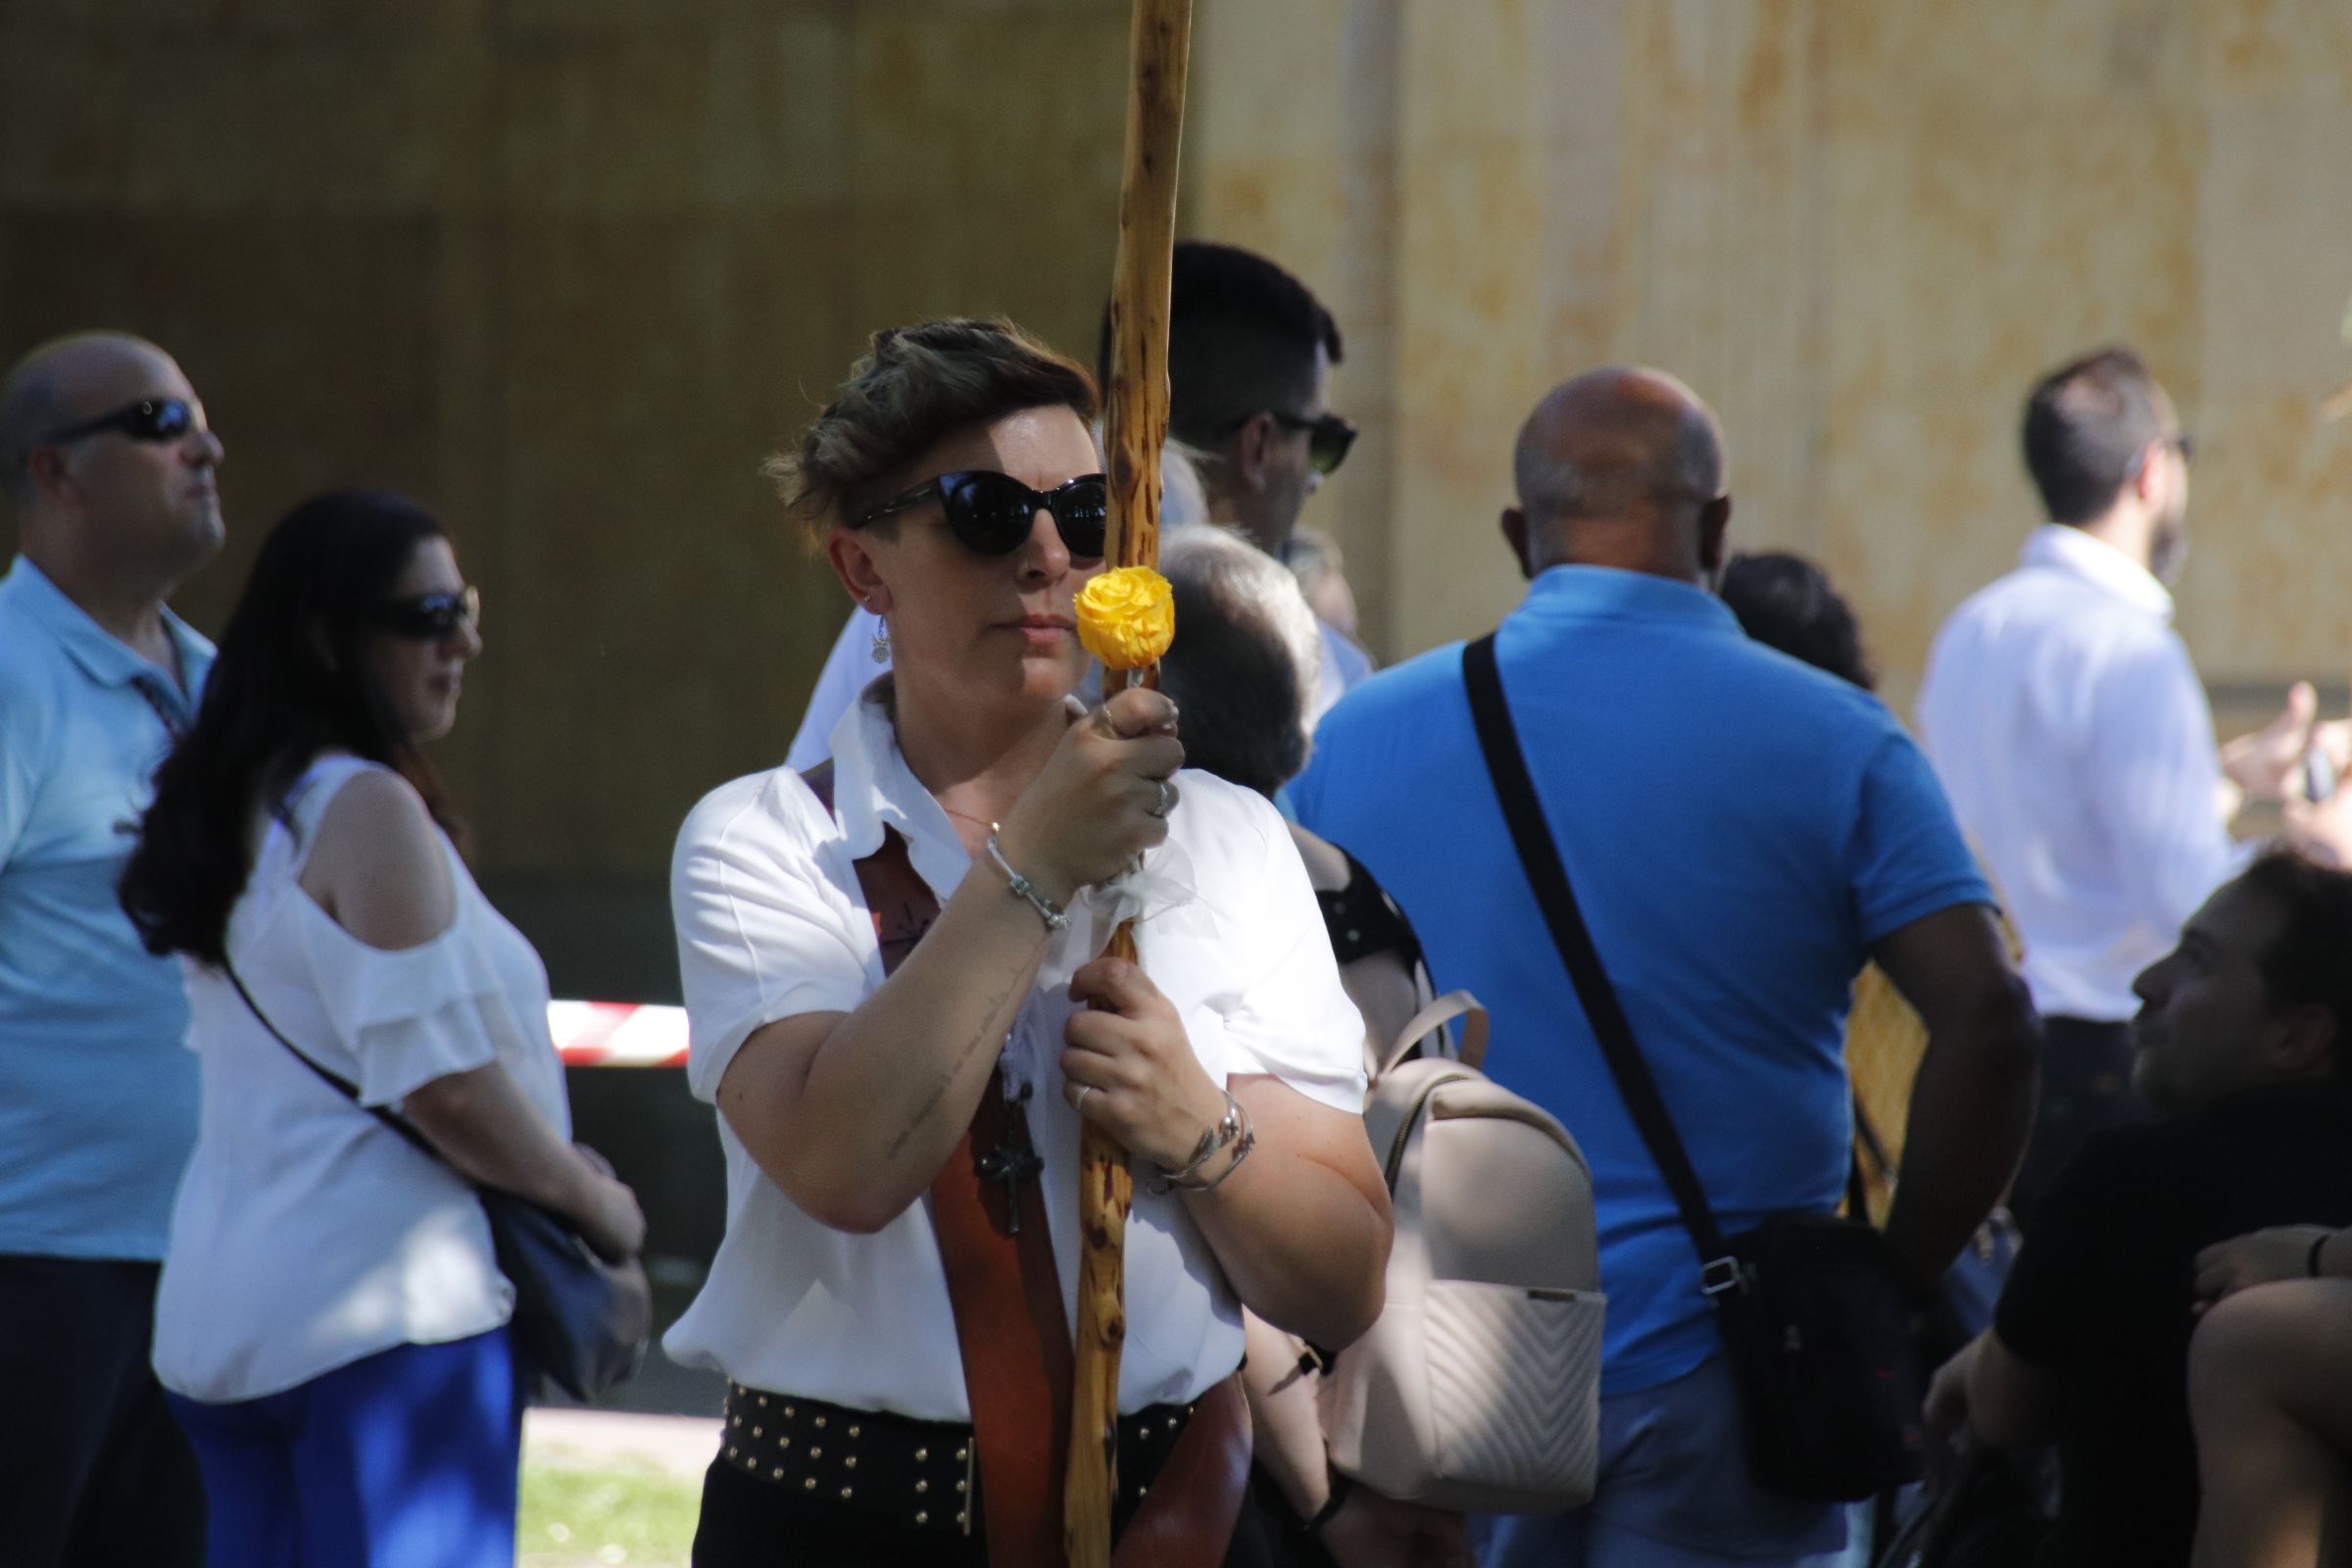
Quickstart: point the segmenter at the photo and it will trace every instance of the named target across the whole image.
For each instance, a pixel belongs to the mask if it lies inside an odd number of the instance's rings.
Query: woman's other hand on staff
[[[1071,1097],[1083,1118],[1103,1128],[1136,1156],[1171,1171],[1189,1162],[1203,1136],[1225,1113],[1224,1095],[1198,1060],[1176,1010],[1136,963],[1103,956],[1079,968],[1070,984],[1070,996],[1090,1007],[1068,1020],[1061,1063]]]
[[[1183,747],[1176,737],[1177,707],[1158,692],[1136,689],[1120,692],[1068,728],[1039,775],[1018,800],[997,837],[1005,859],[1054,903],[1063,906],[1081,888],[1111,879],[1167,835],[1166,813],[1177,786],[1170,779],[1183,762]]]

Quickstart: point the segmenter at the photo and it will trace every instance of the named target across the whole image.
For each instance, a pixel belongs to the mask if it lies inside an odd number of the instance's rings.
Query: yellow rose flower
[[[1174,630],[1172,592],[1167,579],[1151,567],[1131,566],[1108,569],[1098,575],[1078,597],[1076,607],[1077,633],[1083,646],[1109,669],[1121,670],[1145,667],[1162,658],[1172,642]]]

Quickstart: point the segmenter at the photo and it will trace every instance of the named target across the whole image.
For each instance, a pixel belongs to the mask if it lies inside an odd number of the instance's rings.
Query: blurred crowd
[[[2012,519],[2019,559],[1941,626],[1912,716],[1879,700],[1868,632],[1818,562],[1738,549],[1736,432],[1666,369],[1591,368],[1546,392],[1514,434],[1495,519],[1452,518],[1528,583],[1492,635],[1374,668],[1334,535],[1301,524],[1358,434],[1330,398],[1342,326],[1300,279],[1250,251],[1186,241],[1175,254],[1161,560],[1177,629],[1152,684],[1105,673],[1085,650],[1077,603],[1111,548],[1100,407],[1111,323],[1090,368],[1002,320],[933,320],[886,330],[766,473],[846,595],[848,616],[779,767],[713,787],[680,829],[671,884],[695,1094],[713,1104],[728,1179],[725,1243],[667,1348],[728,1381],[695,1562],[1058,1562],[1079,1288],[1093,1245],[1076,1194],[1087,1140],[1112,1138],[1136,1170],[1111,1453],[1114,1528],[1173,1564],[2317,1564],[2352,1480],[2352,724],[2297,682],[2274,721],[2224,745],[2173,610],[2189,529],[2193,440],[2158,376],[2127,347],[2086,351],[2025,388],[2019,448],[2043,514]],[[454,724],[486,623],[449,525],[409,498],[361,490],[313,497],[270,526],[215,647],[167,606],[222,544],[221,438],[165,348],[92,331],[36,347],[0,382],[0,473],[21,548],[0,588],[0,1554],[9,1563],[484,1564],[513,1561],[520,1412],[539,1380],[480,1194],[522,1198],[605,1259],[643,1248],[637,1197],[572,1137],[539,956],[480,892],[462,816],[426,756]],[[1419,1326],[1432,1350],[1584,1402],[1590,1483],[1537,1510],[1388,1490],[1326,1442],[1333,1369],[1398,1299],[1405,1236],[1442,1223],[1363,1113],[1401,1059],[1458,1059],[1574,1142],[1596,1242],[1597,1374],[1454,1322]],[[1888,1477],[1849,1492],[1788,1478],[1843,1367],[1773,1396],[1813,1307],[1760,1350],[1740,1326],[1814,1266],[1765,1250],[1838,1215],[1899,1318]],[[1364,1442],[1428,1447],[1421,1394],[1399,1383]],[[1427,1010],[1454,992],[1476,999],[1478,1046]],[[1505,1214],[1527,1195],[1499,1182],[1450,1212]],[[1139,960],[1103,951],[1136,918]]]

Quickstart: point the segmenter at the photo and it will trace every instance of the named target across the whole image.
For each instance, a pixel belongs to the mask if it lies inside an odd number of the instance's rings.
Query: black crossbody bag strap
[[[324,1067],[294,1044],[262,1009],[234,968],[223,956],[222,970],[255,1018],[282,1047],[319,1078],[436,1162],[446,1164],[446,1159],[421,1132],[405,1118],[381,1106],[369,1106],[362,1102],[361,1088]]]
[[[1701,1287],[1710,1298],[1739,1285],[1740,1275],[1656,1083],[1639,1048],[1617,994],[1594,947],[1529,773],[1500,681],[1494,633],[1466,645],[1462,663],[1472,716],[1488,769],[1522,866],[1629,1113],[1675,1200],[1701,1265]]]

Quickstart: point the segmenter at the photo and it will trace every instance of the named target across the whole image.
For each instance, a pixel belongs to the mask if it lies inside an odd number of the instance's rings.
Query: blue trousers
[[[232,1403],[206,1403],[172,1396],[172,1408],[197,1452],[209,1503],[208,1560],[253,1568],[513,1568],[522,1402],[506,1328],[487,1334],[448,1344],[401,1346],[342,1367],[277,1395]]]

